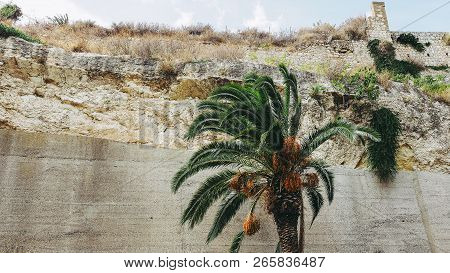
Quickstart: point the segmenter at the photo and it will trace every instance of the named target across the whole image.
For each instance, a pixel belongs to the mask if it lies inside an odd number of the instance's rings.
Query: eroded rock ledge
[[[191,143],[184,142],[183,136],[196,113],[195,105],[199,100],[188,96],[204,97],[212,86],[230,81],[238,81],[247,73],[252,71],[273,76],[279,82],[279,76],[275,67],[252,63],[213,61],[180,64],[168,70],[163,63],[153,60],[132,59],[126,56],[115,57],[83,53],[72,53],[59,49],[33,44],[14,38],[0,40],[0,128],[90,136],[125,142],[172,148],[193,148],[211,139],[211,136],[205,136]],[[304,132],[331,120],[339,115],[359,123],[367,122],[371,110],[383,105],[398,113],[403,125],[399,158],[401,168],[408,170],[435,170],[450,173],[450,111],[448,105],[432,100],[421,92],[411,87],[407,88],[400,84],[395,84],[391,90],[383,92],[375,105],[362,100],[352,100],[342,105],[342,96],[332,88],[330,83],[322,77],[297,71],[305,111],[302,118],[302,128]],[[325,145],[317,152],[332,164],[365,167],[365,156],[362,148],[338,140]],[[311,98],[308,93],[312,84],[318,82],[327,87],[329,91],[319,98]]]

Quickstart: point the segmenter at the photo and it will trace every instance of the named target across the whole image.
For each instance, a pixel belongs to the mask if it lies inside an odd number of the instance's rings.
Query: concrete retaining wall
[[[0,252],[226,252],[232,236],[241,229],[241,222],[247,211],[243,210],[219,238],[209,245],[204,244],[214,211],[208,214],[205,221],[193,231],[179,225],[180,215],[201,177],[196,177],[177,195],[170,194],[169,179],[192,152],[181,150],[164,150],[83,137],[0,130]],[[306,252],[450,252],[450,175],[420,172],[401,172],[395,182],[387,185],[380,185],[367,171],[336,168],[336,196],[332,206],[325,206],[311,229],[306,234]],[[243,252],[269,252],[275,249],[276,239],[273,221],[259,208],[264,228],[259,234],[244,241]]]

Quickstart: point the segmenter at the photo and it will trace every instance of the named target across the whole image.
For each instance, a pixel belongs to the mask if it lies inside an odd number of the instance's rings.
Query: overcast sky
[[[72,21],[82,19],[88,19],[96,21],[100,25],[108,26],[113,22],[127,21],[132,22],[138,22],[159,23],[174,26],[190,25],[199,23],[210,24],[219,30],[235,30],[250,27],[256,27],[262,30],[278,31],[283,30],[296,29],[303,26],[309,26],[318,21],[339,24],[348,18],[367,14],[370,10],[370,0],[269,0],[111,0],[12,0],[21,7],[26,15],[36,18],[43,18],[54,15],[67,13]],[[430,11],[446,3],[447,5],[404,30],[411,31],[450,31],[449,27],[450,1],[446,0],[387,0],[386,2],[391,30],[398,30]],[[0,0],[2,4],[9,0]]]

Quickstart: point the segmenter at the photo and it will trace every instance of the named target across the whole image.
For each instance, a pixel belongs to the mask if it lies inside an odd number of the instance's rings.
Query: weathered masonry
[[[368,27],[367,31],[369,40],[378,39],[382,41],[392,42],[396,48],[397,58],[404,60],[411,60],[427,66],[431,66],[450,65],[449,48],[444,41],[445,32],[410,32],[390,31],[386,9],[384,2],[372,2],[372,14],[368,18]],[[397,38],[403,33],[410,33],[417,37],[421,43],[426,44],[425,51],[419,52],[407,46],[397,43]]]
[[[256,58],[256,62],[261,62],[268,59],[286,59],[295,67],[306,67],[327,64],[331,62],[344,62],[352,66],[369,66],[374,64],[367,48],[368,41],[376,39],[393,43],[396,50],[396,55],[397,59],[412,61],[425,66],[441,66],[450,65],[449,48],[444,41],[445,32],[406,32],[390,31],[385,2],[372,2],[372,13],[367,17],[367,40],[333,40],[326,42],[306,46],[288,54],[282,50],[275,51],[259,50],[252,55]],[[406,46],[397,42],[397,37],[403,33],[410,33],[419,39],[419,42],[425,45],[425,51],[418,52],[409,46]]]

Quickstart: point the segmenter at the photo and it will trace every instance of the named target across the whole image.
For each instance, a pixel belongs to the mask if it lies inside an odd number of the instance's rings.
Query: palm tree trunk
[[[303,197],[301,193],[300,196],[300,203],[301,201],[300,208],[300,221],[299,240],[299,253],[303,253],[304,251],[304,235],[305,230],[304,219],[304,208]]]
[[[299,192],[290,193],[292,192],[281,191],[276,193],[269,209],[269,210],[273,215],[277,228],[279,239],[281,252],[288,253],[296,253],[299,251],[298,226],[298,222],[300,211],[301,201]]]
[[[281,252],[286,253],[297,253],[299,250],[298,229],[297,231],[298,221],[298,214],[284,214],[278,213],[274,215],[275,222],[277,226],[277,230],[279,238]]]

